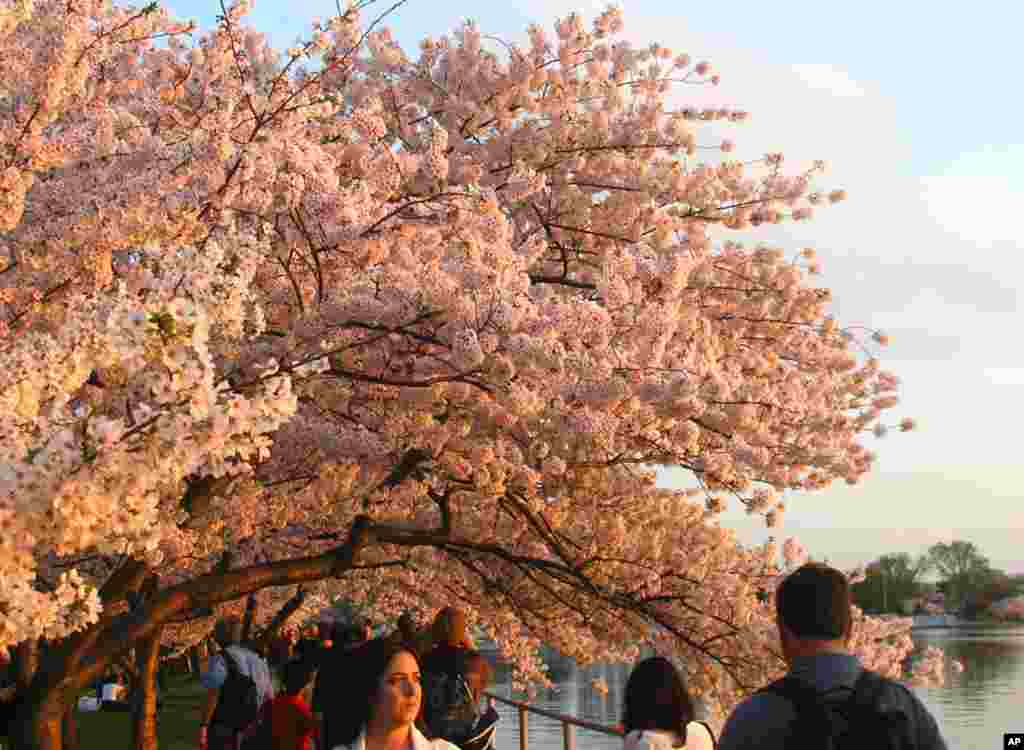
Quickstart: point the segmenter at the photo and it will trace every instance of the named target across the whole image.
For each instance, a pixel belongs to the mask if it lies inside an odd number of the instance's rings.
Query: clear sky
[[[723,79],[718,89],[683,88],[678,101],[711,102],[750,110],[751,120],[728,133],[738,146],[734,158],[750,158],[781,150],[794,165],[819,157],[831,165],[820,185],[847,189],[848,201],[818,213],[813,222],[755,235],[795,248],[815,246],[823,263],[823,284],[832,288],[840,321],[884,329],[894,342],[880,353],[883,366],[903,379],[901,413],[919,421],[919,432],[891,435],[872,446],[880,456],[874,475],[859,485],[787,497],[788,515],[777,537],[796,536],[817,556],[848,566],[894,551],[920,552],[936,541],[963,539],[975,542],[997,568],[1024,573],[1024,510],[1018,442],[1024,410],[1024,349],[1021,345],[1024,242],[1018,229],[1024,209],[1024,108],[1016,60],[1024,18],[1024,3],[978,0],[967,5],[944,0],[929,3],[870,0],[843,4],[801,0],[773,3],[742,0],[728,4],[635,0],[625,4],[627,37],[639,44],[655,42],[710,62]],[[484,32],[519,40],[530,21],[550,27],[555,18],[576,10],[592,18],[604,4],[532,0],[487,3],[462,0],[412,0],[393,15],[388,26],[409,52],[422,36],[448,33],[465,17],[476,19]],[[283,48],[309,28],[312,17],[331,15],[335,0],[257,0],[251,22]],[[171,0],[172,11],[209,29],[220,6],[209,0]],[[738,510],[722,517],[750,543],[769,533]],[[667,471],[666,484],[681,479]]]

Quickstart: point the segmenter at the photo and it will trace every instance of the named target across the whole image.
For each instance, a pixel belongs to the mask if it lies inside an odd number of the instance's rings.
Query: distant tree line
[[[996,601],[1024,593],[1024,574],[1011,575],[990,565],[989,561],[972,542],[958,540],[934,545],[925,553],[916,557],[906,553],[885,554],[872,562],[865,568],[865,579],[852,587],[854,603],[868,613],[904,613],[904,603],[938,591],[944,595],[946,612],[959,612],[963,617],[972,618],[983,612]],[[935,584],[924,581],[931,573],[940,579]]]

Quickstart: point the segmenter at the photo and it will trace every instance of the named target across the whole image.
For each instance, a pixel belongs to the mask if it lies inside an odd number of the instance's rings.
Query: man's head
[[[776,611],[783,653],[788,662],[796,657],[844,650],[851,636],[852,620],[849,583],[842,572],[820,563],[808,563],[797,569],[781,583],[776,593]]]
[[[412,614],[407,611],[400,616],[397,622],[397,629],[403,638],[410,640],[414,638],[416,634],[416,623]]]
[[[358,616],[351,621],[351,628],[354,635],[354,643],[361,643],[369,641],[373,638],[373,628],[368,619]]]
[[[483,692],[490,687],[493,677],[493,669],[489,661],[477,651],[471,649],[465,661],[466,679],[475,698],[479,700]]]
[[[216,623],[214,630],[214,638],[218,645],[222,648],[233,645],[238,645],[241,641],[243,627],[242,622],[237,616],[230,615],[222,618]]]
[[[318,623],[318,636],[321,641],[329,641],[335,639],[340,628],[337,628],[334,621],[323,620]]]
[[[299,694],[308,684],[312,678],[312,671],[308,664],[300,660],[294,660],[286,663],[283,669],[283,686],[285,694],[291,696]]]

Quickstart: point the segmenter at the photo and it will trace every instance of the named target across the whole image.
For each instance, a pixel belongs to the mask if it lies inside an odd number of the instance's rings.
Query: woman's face
[[[374,710],[374,720],[386,726],[412,724],[419,714],[422,696],[419,667],[416,659],[408,651],[402,651],[393,656],[380,680]]]

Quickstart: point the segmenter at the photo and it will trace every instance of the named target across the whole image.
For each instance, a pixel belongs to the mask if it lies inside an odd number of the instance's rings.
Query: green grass
[[[194,750],[197,746],[200,711],[207,691],[199,685],[197,676],[187,675],[174,675],[167,678],[161,705],[157,718],[157,730],[160,750]],[[131,747],[131,713],[99,712],[76,712],[80,750],[114,750]],[[87,690],[86,695],[95,693]]]

